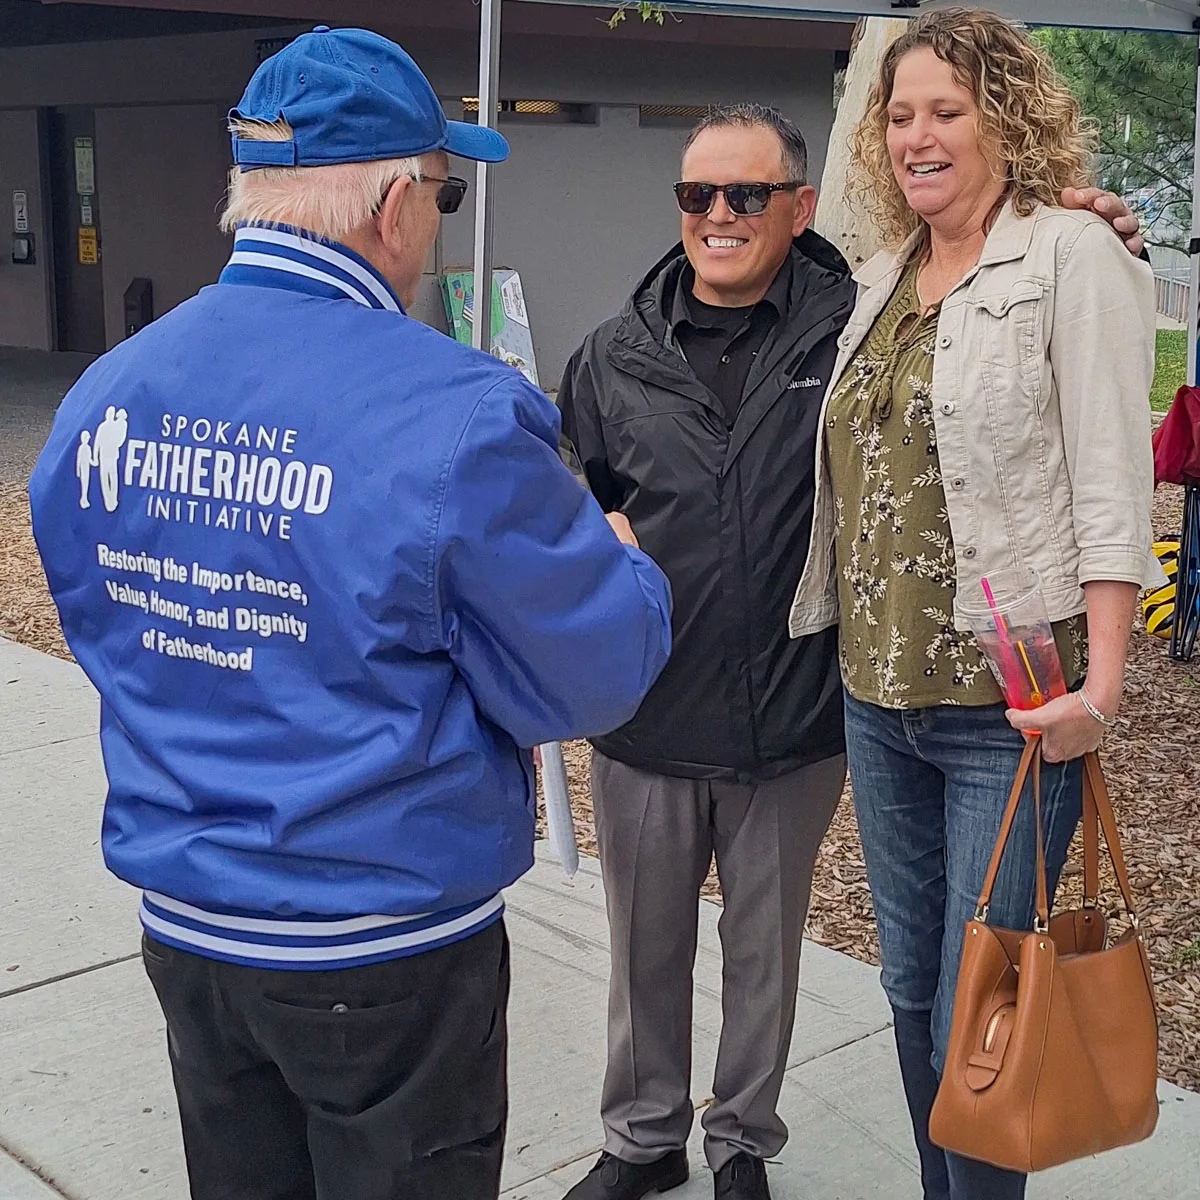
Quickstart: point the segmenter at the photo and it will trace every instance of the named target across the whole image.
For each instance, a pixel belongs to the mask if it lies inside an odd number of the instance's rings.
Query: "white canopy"
[[[1134,31],[1200,32],[1200,4],[1194,0],[993,0],[985,4],[973,4],[963,0],[661,0],[667,9],[679,12],[691,10],[730,15],[809,19],[845,19],[869,16],[896,17],[915,16],[920,12],[966,2],[966,7],[983,7],[1028,24],[1107,28]],[[619,5],[613,0],[568,0],[614,10]],[[567,0],[535,0],[544,3],[561,3]]]

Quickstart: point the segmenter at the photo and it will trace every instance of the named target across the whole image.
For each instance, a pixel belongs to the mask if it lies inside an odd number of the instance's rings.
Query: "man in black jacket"
[[[651,270],[622,312],[592,333],[567,366],[558,397],[565,433],[591,490],[606,511],[624,513],[641,545],[663,568],[674,586],[674,655],[632,722],[594,744],[592,794],[612,939],[608,1062],[602,1107],[606,1153],[569,1200],[632,1200],[687,1179],[686,1142],[694,1114],[690,1088],[692,977],[700,889],[714,852],[723,888],[724,1020],[711,1105],[705,1112],[706,1150],[720,1197],[767,1197],[763,1160],[781,1149],[788,1131],[775,1110],[791,1038],[803,929],[815,856],[844,786],[844,762],[835,630],[790,642],[786,617],[810,534],[815,421],[856,290],[840,253],[808,229],[815,206],[804,139],[793,124],[768,107],[742,106],[714,111],[688,138],[678,193],[684,242]]]
[[[841,331],[854,305],[855,287],[842,255],[808,228],[815,206],[804,139],[797,127],[770,107],[741,105],[714,110],[688,137],[677,192],[684,241],[651,270],[620,313],[593,331],[568,363],[559,392],[566,455],[603,507],[660,564],[673,585],[674,652],[632,722],[593,743],[592,795],[611,934],[608,1061],[603,1094],[604,1154],[566,1200],[634,1200],[685,1182],[693,1105],[690,1092],[692,985],[700,889],[714,853],[722,886],[723,1016],[712,1102],[702,1118],[718,1200],[769,1200],[764,1161],[782,1149],[788,1132],[776,1109],[792,1033],[802,937],[816,853],[844,786],[844,756],[836,629],[790,642],[786,618],[810,536],[816,426]],[[1119,200],[1085,195],[1114,224],[1131,219]]]

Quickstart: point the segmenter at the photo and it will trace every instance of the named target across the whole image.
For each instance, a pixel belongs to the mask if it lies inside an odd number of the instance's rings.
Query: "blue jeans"
[[[945,1057],[965,924],[973,915],[1024,742],[1005,718],[1003,705],[892,710],[861,702],[846,694],[846,724],[848,766],[879,934],[883,985],[894,1012],[898,1052],[920,1157],[926,1200],[1017,1200],[1024,1195],[1025,1177],[941,1151],[928,1138],[928,1119]],[[1021,929],[1032,927],[1035,871],[1035,840],[1031,789],[1027,786],[992,894],[989,920],[999,926]],[[1052,896],[1082,807],[1082,767],[1080,761],[1043,767],[1041,791],[1049,887]]]

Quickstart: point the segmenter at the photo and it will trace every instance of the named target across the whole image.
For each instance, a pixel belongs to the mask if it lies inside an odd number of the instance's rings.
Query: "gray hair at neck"
[[[265,167],[243,172],[235,165],[230,172],[226,204],[219,227],[229,233],[241,222],[280,223],[295,226],[339,242],[374,216],[381,199],[396,180],[405,176],[419,182],[422,178],[421,161],[415,157],[308,167]],[[271,123],[234,118],[229,129],[241,139],[269,142],[289,141],[293,135],[291,127],[282,118]]]

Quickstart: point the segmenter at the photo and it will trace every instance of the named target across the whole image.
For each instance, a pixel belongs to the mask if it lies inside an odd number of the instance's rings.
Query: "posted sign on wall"
[[[13,233],[29,233],[29,222],[27,192],[21,190],[13,191]]]
[[[74,139],[74,156],[76,191],[80,196],[89,195],[95,192],[95,168],[93,140],[89,137],[79,137]]]
[[[79,262],[84,265],[95,265],[98,261],[98,250],[97,233],[95,227],[84,227],[78,229],[78,254]]]

